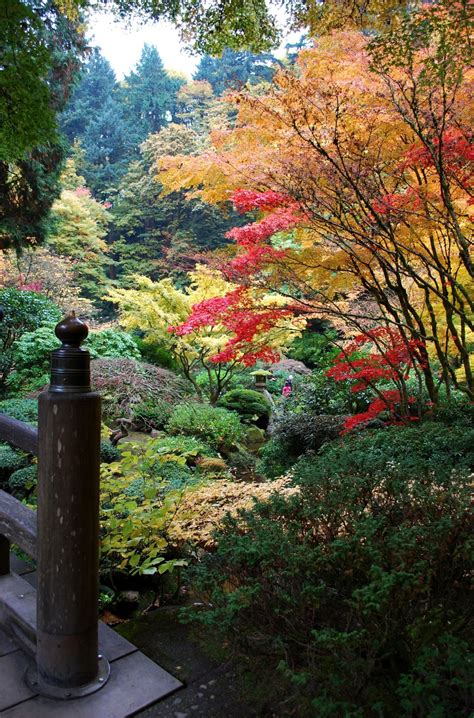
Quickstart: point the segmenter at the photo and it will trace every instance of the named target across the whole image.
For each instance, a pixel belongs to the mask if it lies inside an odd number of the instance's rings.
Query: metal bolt
[[[18,598],[19,597],[21,599],[25,598],[24,597],[24,594],[19,594]]]
[[[101,676],[98,680],[100,681],[98,682],[102,682],[100,683],[104,682],[104,678],[102,677]]]
[[[98,658],[99,660],[103,658],[103,655],[102,654],[98,654]]]

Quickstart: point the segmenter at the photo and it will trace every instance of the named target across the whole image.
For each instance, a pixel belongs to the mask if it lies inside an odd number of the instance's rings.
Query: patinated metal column
[[[39,436],[38,471],[38,584],[37,607],[37,650],[36,671],[31,672],[29,681],[33,688],[43,694],[60,698],[69,698],[87,694],[101,687],[107,680],[109,673],[108,663],[98,652],[98,561],[99,527],[100,399],[90,388],[90,354],[79,347],[89,332],[86,325],[72,314],[56,326],[56,334],[63,345],[52,353],[51,386],[39,396],[38,432]]]

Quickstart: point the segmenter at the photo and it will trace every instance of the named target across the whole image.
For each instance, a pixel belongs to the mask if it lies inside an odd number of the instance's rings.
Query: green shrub
[[[288,353],[289,358],[300,361],[311,368],[328,368],[336,357],[340,352],[340,348],[335,346],[334,342],[337,338],[337,331],[328,331],[324,333],[318,333],[307,329],[300,337],[296,338],[292,344]]]
[[[30,465],[16,470],[10,477],[8,481],[8,489],[15,497],[21,500],[29,497],[36,487],[37,481],[37,464],[32,464]]]
[[[36,399],[7,399],[0,402],[0,413],[4,413],[20,421],[34,424],[37,422],[38,414],[38,403]]]
[[[107,329],[101,331],[91,332],[84,344],[84,348],[89,350],[92,358],[120,358],[141,360],[141,355],[137,343],[131,335],[121,330],[115,329]]]
[[[233,476],[238,480],[253,481],[256,477],[256,459],[254,455],[244,448],[239,447],[239,449],[229,454],[228,461]]]
[[[259,392],[249,389],[234,389],[225,393],[219,400],[218,405],[228,410],[237,412],[244,423],[258,423],[259,427],[263,423],[263,428],[266,428],[271,411],[271,407],[269,401]]]
[[[175,371],[179,368],[170,351],[166,347],[149,341],[145,341],[141,338],[134,338],[138,348],[144,361],[154,365]]]
[[[177,456],[184,457],[188,465],[195,465],[197,460],[202,457],[217,457],[216,451],[207,444],[200,440],[192,436],[187,436],[180,435],[176,436],[166,436],[158,438],[152,440],[151,445],[156,453],[163,455],[172,454]]]
[[[3,482],[7,480],[12,473],[24,467],[27,463],[27,458],[25,454],[5,443],[0,443],[0,481]]]
[[[183,457],[158,452],[152,440],[138,443],[129,442],[122,448],[120,461],[101,465],[101,566],[103,571],[117,570],[148,575],[159,574],[170,571],[177,565],[183,565],[182,561],[171,558],[166,537],[167,527],[175,513],[182,491],[173,490],[172,485],[177,484],[180,490],[191,474]]]
[[[151,404],[162,401],[177,404],[185,399],[190,392],[192,388],[186,381],[168,370],[131,359],[109,358],[111,359],[96,359],[91,362],[92,385],[101,395],[104,421],[111,425],[119,418],[124,417],[131,420],[133,416],[134,407],[144,402]]]
[[[335,439],[340,435],[344,422],[344,417],[284,412],[275,423],[270,441],[261,449],[260,456],[259,470],[267,476],[272,478],[280,475],[292,466],[299,456],[309,451],[317,451],[326,443]]]
[[[244,431],[239,419],[236,414],[225,409],[203,404],[179,404],[174,410],[167,425],[167,429],[170,434],[180,434],[197,437],[219,451],[228,452],[243,439]]]
[[[291,497],[276,496],[234,519],[228,518],[215,554],[206,555],[192,576],[194,593],[203,597],[207,610],[188,610],[187,615],[221,632],[229,649],[253,657],[252,667],[262,669],[262,682],[277,670],[280,678],[272,683],[274,694],[273,714],[297,716],[410,718],[468,716],[472,700],[474,655],[468,649],[474,638],[472,612],[468,599],[473,544],[469,513],[474,430],[429,424],[419,427],[393,427],[340,440],[317,455],[301,459],[292,471],[299,491]]]
[[[13,288],[0,289],[0,305],[4,310],[4,317],[0,325],[0,389],[3,390],[15,363],[14,345],[25,333],[34,331],[43,324],[54,324],[60,320],[60,312],[57,306],[45,296],[33,291],[26,291]]]
[[[132,420],[136,428],[140,431],[151,431],[152,429],[159,430],[165,427],[172,413],[174,408],[172,404],[163,400],[157,399],[153,401],[147,401],[137,404],[133,407]]]
[[[115,446],[107,439],[102,439],[100,443],[100,455],[102,463],[111,463],[120,459],[120,450]]]
[[[51,352],[62,344],[54,334],[54,324],[48,324],[39,327],[32,331],[24,333],[15,343],[13,349],[14,369],[8,380],[9,390],[13,392],[33,391],[41,388],[50,381],[49,370]]]

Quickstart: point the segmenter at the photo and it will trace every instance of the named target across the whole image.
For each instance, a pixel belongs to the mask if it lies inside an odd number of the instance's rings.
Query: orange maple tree
[[[228,236],[236,242],[236,256],[222,268],[233,281],[286,295],[289,310],[340,320],[355,333],[370,331],[377,324],[395,327],[405,347],[416,341],[421,359],[417,367],[433,403],[438,399],[440,385],[459,387],[474,398],[474,385],[471,349],[474,341],[474,315],[472,241],[472,89],[471,47],[472,7],[467,1],[453,3],[444,0],[412,11],[398,27],[371,41],[355,30],[332,33],[300,53],[296,71],[280,71],[270,91],[237,93],[231,99],[239,110],[235,126],[212,133],[212,149],[196,157],[164,159],[160,179],[168,190],[185,188],[211,202],[232,201],[239,210],[252,213],[250,224],[231,230]],[[212,321],[207,307],[198,306],[189,321]]]

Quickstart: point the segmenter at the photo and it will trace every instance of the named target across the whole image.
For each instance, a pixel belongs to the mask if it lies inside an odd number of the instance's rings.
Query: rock
[[[303,362],[295,360],[289,359],[284,359],[276,363],[271,366],[272,372],[285,372],[289,374],[298,374],[307,375],[312,373],[311,371]]]
[[[122,616],[130,616],[139,606],[140,595],[138,591],[128,590],[124,590],[119,593],[116,601],[113,607],[115,612]]]

